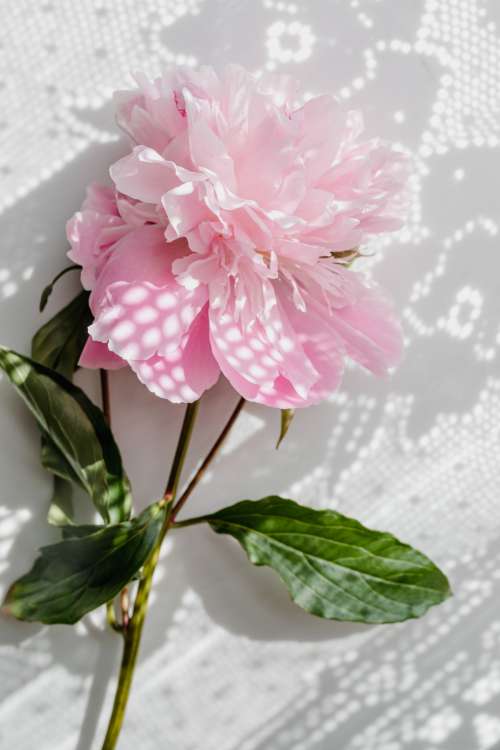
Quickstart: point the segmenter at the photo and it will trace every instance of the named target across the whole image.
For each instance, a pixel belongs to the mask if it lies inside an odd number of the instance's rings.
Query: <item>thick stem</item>
[[[187,407],[164,498],[167,504],[165,518],[162,531],[153,551],[143,569],[143,573],[136,595],[132,616],[124,633],[124,647],[116,692],[112,712],[102,750],[114,750],[122,726],[140,644],[154,572],[159,558],[161,545],[169,527],[172,504],[177,489],[199,406],[199,401]]]
[[[117,688],[112,713],[103,745],[101,750],[114,750],[123,722],[129,694],[140,645],[141,637],[145,619],[149,594],[151,589],[154,571],[158,561],[160,550],[159,543],[144,568],[144,574],[138,589],[134,606],[134,612],[127,629],[124,641],[124,646]]]
[[[245,398],[240,398],[228,421],[210,450],[191,480],[175,506],[173,508],[170,518],[170,523],[173,524],[179,512],[202,478],[206,470],[220,448],[230,431],[242,409],[245,404]]]

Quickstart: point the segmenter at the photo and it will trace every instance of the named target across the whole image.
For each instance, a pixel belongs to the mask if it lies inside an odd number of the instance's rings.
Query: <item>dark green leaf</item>
[[[54,476],[53,487],[53,492],[47,517],[48,522],[52,525],[59,526],[64,526],[71,525],[73,521],[72,484],[66,480],[58,476]]]
[[[77,265],[72,265],[65,268],[55,276],[51,283],[44,288],[41,295],[39,305],[39,311],[43,312],[47,304],[48,300],[52,293],[55,285],[57,281],[61,278],[67,273],[74,270],[81,270],[81,267]]]
[[[36,332],[32,341],[32,355],[33,359],[71,379],[76,368],[79,358],[88,336],[87,330],[92,321],[92,317],[88,305],[88,292],[83,291]]]
[[[61,525],[61,528],[63,539],[79,538],[91,535],[106,528],[104,525],[88,524],[79,525],[70,524],[66,525]]]
[[[281,409],[281,419],[280,434],[276,446],[277,450],[287,433],[295,414],[295,409]]]
[[[0,366],[6,373],[36,418],[44,434],[48,436],[61,455],[63,460],[57,460],[52,453],[45,465],[51,464],[55,473],[63,478],[74,474],[91,497],[96,507],[106,522],[118,522],[129,517],[131,504],[129,481],[123,469],[119,451],[101,410],[96,407],[81,390],[59,374],[36,362],[0,346]]]
[[[75,536],[50,546],[43,547],[30,572],[14,583],[7,594],[3,607],[6,612],[19,619],[50,624],[58,623],[71,624],[77,621],[88,612],[113,599],[136,575],[151,553],[159,537],[165,516],[165,507],[157,503],[149,507],[138,517],[132,520],[104,527],[94,533]]]
[[[253,564],[271,566],[285,583],[294,601],[308,612],[324,618],[372,623],[385,623],[401,621],[423,615],[429,607],[440,603],[450,596],[449,584],[443,573],[423,554],[399,541],[392,535],[368,529],[356,521],[331,510],[314,510],[279,497],[269,497],[258,501],[243,501],[204,518],[216,532],[231,535],[240,542]]]
[[[91,321],[91,316],[88,305],[88,292],[82,292],[71,302],[43,326],[35,335],[32,342],[32,353],[33,359],[60,373],[71,380],[87,337],[87,328]],[[72,482],[79,481],[69,465],[65,466],[65,472],[61,474],[60,467],[66,463],[64,457],[50,438],[45,434],[42,439],[42,465],[48,470],[55,474],[53,495],[48,514],[49,523],[56,524],[70,522],[72,515],[68,515],[71,508]],[[62,271],[43,292],[39,308],[43,310],[55,283],[63,275],[69,271],[78,269],[78,266],[70,266]]]
[[[73,522],[73,506],[72,502],[73,484],[77,484],[86,492],[86,487],[81,483],[80,479],[64,456],[47,434],[42,433],[41,442],[41,462],[43,467],[54,475],[53,492],[48,512],[47,519],[50,524],[60,526]]]

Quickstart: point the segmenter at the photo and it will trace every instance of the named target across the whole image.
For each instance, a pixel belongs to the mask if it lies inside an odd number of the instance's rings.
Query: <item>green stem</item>
[[[140,644],[154,572],[159,558],[161,545],[169,527],[172,504],[175,496],[199,407],[199,401],[187,407],[172,466],[164,497],[166,508],[164,524],[158,541],[143,569],[143,573],[136,595],[132,616],[127,628],[124,632],[124,646],[120,670],[112,712],[102,750],[114,750],[122,726]]]
[[[199,407],[199,400],[187,406],[186,412],[173,461],[172,466],[164,495],[164,500],[168,502],[174,499],[177,491],[182,469],[191,437]]]
[[[171,522],[171,527],[174,529],[178,529],[200,524],[206,522],[209,516],[198,516],[190,518],[181,521]]]
[[[178,501],[171,511],[171,523],[174,523],[178,514],[202,478],[206,470],[222,445],[230,431],[246,402],[244,398],[240,398],[237,404],[224,427],[205,458],[201,464]],[[179,526],[182,525],[178,523],[175,525]]]

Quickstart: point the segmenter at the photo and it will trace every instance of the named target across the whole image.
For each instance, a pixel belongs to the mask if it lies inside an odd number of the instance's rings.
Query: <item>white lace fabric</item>
[[[394,298],[405,326],[406,348],[403,365],[388,381],[378,381],[353,366],[332,401],[299,413],[278,453],[273,449],[280,423],[277,412],[249,405],[216,465],[189,504],[195,513],[275,492],[320,507],[332,507],[377,528],[389,530],[426,552],[448,572],[456,596],[418,622],[372,628],[319,621],[293,606],[272,571],[252,568],[235,542],[198,527],[173,534],[162,559],[120,748],[198,750],[498,750],[500,743],[500,287],[499,277],[500,5],[492,0],[315,0],[120,0],[2,0],[0,38],[0,342],[28,352],[30,335],[76,290],[76,279],[64,278],[43,318],[36,313],[39,291],[65,263],[64,222],[80,204],[87,182],[105,177],[108,166],[123,150],[110,106],[112,90],[130,85],[129,70],[159,71],[167,63],[223,65],[235,61],[251,69],[294,73],[310,92],[334,91],[348,106],[364,110],[368,132],[398,142],[413,155],[412,209],[406,230],[372,244],[369,270]],[[43,627],[0,619],[0,744],[26,750],[85,750],[99,748],[118,665],[120,642],[95,614],[75,627]],[[38,466],[38,433],[6,382],[0,382],[0,593],[32,564],[36,548],[57,538],[45,521],[51,482]],[[111,375],[113,422],[132,480],[138,507],[155,499],[163,484],[183,409],[155,399],[132,376],[122,371]],[[206,398],[190,458],[192,466],[209,445],[235,397],[222,381]],[[95,377],[87,372],[80,381],[98,399]]]

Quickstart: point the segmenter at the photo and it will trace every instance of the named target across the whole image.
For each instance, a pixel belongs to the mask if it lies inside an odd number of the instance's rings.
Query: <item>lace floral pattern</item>
[[[353,367],[339,392],[326,404],[298,413],[280,452],[274,452],[278,416],[254,405],[248,409],[219,462],[216,482],[208,476],[197,501],[202,511],[242,498],[241,479],[249,452],[258,468],[246,483],[255,498],[271,489],[319,507],[335,507],[374,527],[387,528],[424,550],[450,574],[456,597],[418,622],[377,629],[316,621],[294,608],[270,572],[248,567],[236,545],[215,543],[207,530],[190,529],[192,545],[169,541],[148,623],[136,687],[121,743],[122,750],[157,748],[160,735],[175,750],[472,750],[493,750],[500,746],[500,620],[497,603],[500,591],[500,462],[498,452],[500,416],[500,313],[498,244],[500,119],[500,8],[491,0],[448,0],[315,2],[278,0],[122,0],[47,1],[4,0],[0,36],[0,225],[0,325],[3,342],[24,350],[35,327],[36,295],[65,261],[64,222],[81,203],[84,186],[124,152],[112,119],[111,91],[129,85],[129,69],[157,73],[167,62],[221,66],[231,60],[256,71],[292,72],[311,93],[330,91],[366,113],[366,128],[398,143],[413,156],[412,207],[408,227],[397,235],[371,241],[366,267],[392,295],[402,313],[406,339],[405,362],[392,379],[378,382]],[[1,621],[0,745],[13,740],[20,749],[97,748],[96,716],[107,717],[118,646],[94,615],[72,630]],[[14,457],[36,467],[37,439],[27,420],[12,430],[21,408],[1,382],[0,420],[10,436],[0,457],[0,572],[2,589],[23,570],[34,547],[52,540],[43,520],[50,490],[43,474],[13,471]],[[159,403],[122,370],[112,376],[113,397],[128,405],[116,415],[116,428],[139,502],[150,501],[151,485],[161,487],[165,466],[152,463],[150,445],[170,447],[181,414],[170,403]],[[197,447],[203,449],[232,392],[221,382],[208,399]],[[68,278],[54,296],[54,309],[74,283]],[[92,374],[81,381],[92,390]]]

